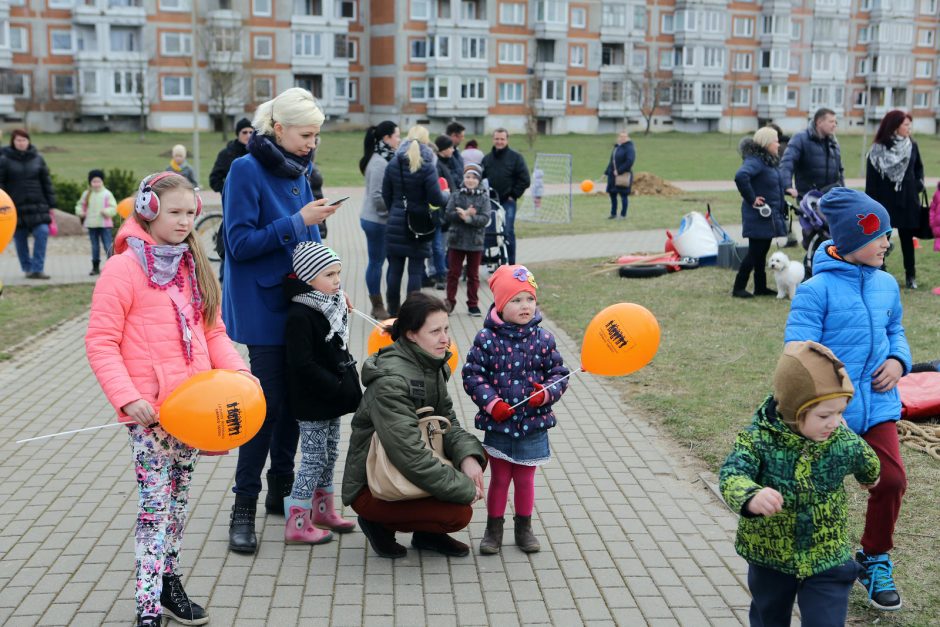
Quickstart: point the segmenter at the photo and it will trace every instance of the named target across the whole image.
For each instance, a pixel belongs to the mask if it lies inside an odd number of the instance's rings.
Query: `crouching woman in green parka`
[[[352,429],[344,474],[342,500],[357,512],[359,525],[375,551],[382,557],[397,558],[406,555],[406,549],[395,541],[395,532],[413,532],[412,547],[454,556],[466,556],[470,547],[446,535],[466,527],[471,520],[473,503],[483,497],[483,469],[487,461],[479,439],[460,428],[446,385],[451,373],[448,365],[450,340],[447,310],[442,300],[420,293],[412,293],[401,306],[391,333],[394,343],[368,358],[363,365],[361,378],[366,390],[351,425]],[[390,461],[408,480],[431,495],[427,498],[394,502],[381,500],[372,495],[367,484],[366,463],[372,434],[376,432]],[[417,409],[432,406],[435,414],[448,418],[452,425],[444,436],[444,451],[455,467],[441,464],[424,445],[419,433]]]

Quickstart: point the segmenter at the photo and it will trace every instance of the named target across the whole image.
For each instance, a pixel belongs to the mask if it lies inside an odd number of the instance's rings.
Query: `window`
[[[162,90],[163,98],[167,100],[187,100],[192,99],[192,80],[191,76],[164,76],[162,79]]]
[[[677,32],[695,32],[697,29],[697,18],[698,12],[693,10],[680,10],[675,12],[674,25]]]
[[[758,97],[758,104],[782,105],[786,104],[786,92],[785,85],[764,85],[760,86]]]
[[[674,34],[674,14],[663,14],[661,17],[661,32],[664,34]]]
[[[308,90],[315,98],[323,98],[323,79],[322,75],[312,74],[302,74],[294,76],[294,86]]]
[[[444,19],[448,20],[452,18],[451,4],[451,0],[437,0],[435,7],[437,19]]]
[[[563,24],[567,23],[567,0],[536,0],[536,20],[550,23]]]
[[[476,0],[462,0],[460,4],[460,14],[462,20],[474,20],[481,19],[479,15],[479,7]]]
[[[735,53],[733,59],[733,72],[748,72],[752,71],[752,55],[749,53]]]
[[[607,66],[614,65],[619,66],[624,65],[624,48],[623,44],[602,44],[602,53],[601,66]]]
[[[918,30],[918,45],[924,47],[933,47],[935,40],[935,32],[932,30],[926,29]],[[12,28],[11,31],[12,34]]]
[[[51,54],[72,54],[74,49],[73,40],[73,34],[71,30],[50,30],[51,46]]]
[[[810,106],[812,107],[829,106],[829,87],[811,87],[811,95]]]
[[[741,88],[735,87],[732,91],[732,106],[750,106],[751,88]]]
[[[570,51],[570,65],[574,67],[584,67],[586,54],[584,46],[571,46]]]
[[[358,54],[358,39],[348,38],[347,41],[347,58],[351,62],[358,62],[359,59]]]
[[[624,98],[624,89],[623,82],[617,81],[602,81],[601,86],[601,102],[623,102]]]
[[[855,92],[855,96],[853,102],[853,107],[858,108],[862,108],[867,107],[868,100],[867,93],[864,91]]]
[[[660,69],[664,70],[668,70],[674,68],[674,52],[671,50],[664,50],[660,52],[660,58],[659,65]]]
[[[5,73],[0,76],[0,94],[9,95],[16,97],[30,97],[30,76],[25,74],[15,73]]]
[[[575,7],[571,9],[571,27],[574,28],[583,29],[587,27],[587,16],[586,9],[581,7]]]
[[[334,16],[338,18],[354,20],[356,19],[356,2],[353,0],[336,0],[334,7]]]
[[[702,83],[702,105],[721,105],[722,97],[722,83]]]
[[[666,106],[672,103],[672,86],[659,87],[657,97],[657,101],[658,105],[662,105]]]
[[[916,61],[915,68],[915,76],[918,78],[930,78],[933,70],[933,65],[931,61]]]
[[[485,86],[486,84],[484,79],[477,79],[463,79],[461,83],[460,98],[463,99],[483,100],[486,98],[485,91]]]
[[[482,37],[461,37],[461,58],[468,60],[486,60],[486,39]]]
[[[564,79],[542,79],[540,82],[540,96],[542,100],[559,101],[564,101]]]
[[[97,82],[98,75],[97,71],[87,70],[81,73],[81,93],[84,95],[98,95],[98,80]]]
[[[690,46],[679,46],[674,49],[674,65],[677,67],[690,67],[694,66],[694,49]]]
[[[259,101],[266,101],[273,98],[273,80],[270,78],[254,78],[253,92],[254,100]]]
[[[926,109],[930,107],[930,92],[914,92],[914,102],[913,107],[916,109]]]
[[[790,26],[789,17],[778,15],[764,15],[762,19],[762,34],[790,34]]]
[[[427,56],[439,59],[449,59],[451,55],[449,45],[449,36],[437,35],[439,36],[428,36],[428,43]]]
[[[786,97],[786,103],[788,107],[798,107],[798,90],[794,89],[788,89]]]
[[[581,84],[573,84],[569,86],[569,104],[582,105],[584,104],[584,86]]]
[[[413,20],[426,21],[430,18],[431,12],[431,4],[430,0],[409,0],[410,4],[410,18]],[[421,100],[426,100],[426,92],[425,95]],[[411,90],[415,90],[413,86]],[[411,100],[415,100],[413,96]]]
[[[253,47],[253,57],[257,59],[269,59],[273,58],[273,38],[269,36],[259,36],[254,38]]]
[[[334,33],[334,58],[341,59],[345,59],[348,51],[347,41],[347,37],[345,33]]]
[[[831,103],[834,107],[842,108],[844,99],[844,90],[845,88],[841,86],[833,87],[833,93]]]
[[[724,25],[723,15],[716,11],[706,11],[701,13],[702,32],[718,33],[723,31]]]
[[[521,43],[500,43],[498,47],[499,55],[499,63],[506,65],[523,65],[525,60],[525,46]],[[573,59],[575,49],[573,46],[572,51],[572,57]]]
[[[723,68],[725,64],[724,48],[720,47],[706,47],[702,50],[704,51],[703,67],[708,68]]]
[[[190,9],[188,0],[159,0],[159,7],[161,11],[187,11]]]
[[[53,76],[53,97],[59,99],[69,99],[74,98],[76,93],[75,84],[75,76],[71,74],[57,74]]]
[[[789,62],[789,66],[788,70],[790,74],[798,74],[800,71],[800,55],[794,54],[790,55]]]
[[[449,91],[450,81],[449,77],[441,77],[439,76],[428,79],[428,99],[434,99],[445,100],[449,98]]]
[[[507,25],[525,25],[525,11],[526,5],[522,3],[505,3],[499,5],[499,23]]]
[[[347,98],[350,103],[358,102],[358,79],[349,79],[347,83]]]
[[[907,102],[907,90],[903,88],[895,88],[892,92],[892,106],[898,108],[902,108],[906,106]]]
[[[413,102],[423,102],[427,101],[427,83],[423,80],[418,80],[410,82],[410,100]]]
[[[858,58],[856,66],[856,75],[863,76],[868,75],[870,67],[870,62],[868,58]]]
[[[321,33],[306,33],[296,32],[294,35],[294,56],[301,57],[322,57]]]
[[[831,62],[830,53],[826,52],[812,52],[812,68],[814,72],[831,72]]]
[[[760,55],[761,62],[760,65],[761,69],[788,70],[790,66],[789,63],[789,51],[785,49],[774,49],[772,50],[761,50]]]
[[[252,0],[252,14],[256,16],[272,16],[272,0]]]
[[[323,9],[322,0],[294,0],[294,14],[306,16],[323,16]]]
[[[427,56],[427,40],[423,39],[414,39],[410,41],[410,60],[421,62],[426,60]]]
[[[735,17],[732,21],[733,27],[733,33],[735,37],[747,37],[749,38],[753,36],[754,28],[754,20],[750,18]]]
[[[870,30],[868,26],[864,26],[859,28],[858,33],[858,43],[862,44],[870,42]]]
[[[641,5],[635,5],[633,8],[633,30],[639,30],[646,31],[648,25],[647,12],[645,6]]]
[[[334,96],[339,99],[345,99],[347,96],[347,81],[346,77],[334,77]]]
[[[645,69],[647,65],[648,54],[647,50],[641,49],[635,49],[631,54],[630,64],[632,68],[639,69]]]
[[[524,102],[524,84],[519,82],[505,82],[499,84],[498,95],[498,102],[506,104],[519,104]]]
[[[192,38],[190,33],[182,33],[166,32],[161,34],[161,46],[163,56],[190,56],[192,53]]]
[[[791,39],[795,41],[800,40],[802,31],[802,23],[798,21],[791,21]]]
[[[11,26],[9,30],[10,36],[10,47],[12,52],[17,53],[25,53],[29,51],[29,42],[28,33],[26,27]]]
[[[110,30],[110,52],[134,52],[139,51],[139,43],[138,30],[133,28],[128,29],[118,28],[112,26]]]
[[[48,0],[48,4],[49,8],[72,8],[75,4],[75,0]]]
[[[143,84],[142,76],[140,72],[124,71],[115,71],[112,75],[112,91],[114,95],[125,96],[134,95],[140,93],[140,89]]]
[[[694,104],[694,83],[690,82],[678,82],[673,84],[673,101],[677,104]]]
[[[920,5],[920,13],[925,14],[932,15],[937,13],[937,0],[921,0]]]

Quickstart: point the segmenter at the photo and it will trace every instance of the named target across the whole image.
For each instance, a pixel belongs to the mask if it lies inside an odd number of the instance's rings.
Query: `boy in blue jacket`
[[[892,229],[887,211],[864,193],[837,186],[820,199],[820,207],[829,223],[832,237],[818,248],[813,260],[814,276],[797,289],[786,326],[785,342],[811,340],[829,347],[844,364],[857,392],[843,413],[847,425],[874,449],[881,463],[881,481],[870,491],[864,532],[856,559],[864,569],[858,580],[867,589],[870,604],[881,610],[898,610],[902,603],[893,579],[893,566],[888,553],[893,545],[893,534],[906,486],[906,474],[900,452],[895,422],[900,418],[901,404],[896,382],[911,368],[911,355],[902,324],[902,310],[898,285],[891,275],[881,270]]]

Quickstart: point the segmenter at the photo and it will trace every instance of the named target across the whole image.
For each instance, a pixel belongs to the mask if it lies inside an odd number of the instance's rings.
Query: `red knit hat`
[[[538,286],[533,275],[524,265],[504,265],[498,267],[488,280],[489,286],[493,294],[495,307],[497,312],[502,312],[504,306],[518,294],[522,292],[528,292],[537,298],[536,290]]]

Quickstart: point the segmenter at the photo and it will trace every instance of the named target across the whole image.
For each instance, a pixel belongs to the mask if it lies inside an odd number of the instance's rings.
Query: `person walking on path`
[[[178,144],[172,147],[171,155],[171,159],[166,171],[174,172],[183,175],[191,182],[194,187],[199,188],[193,169],[186,160],[187,156],[186,148],[182,144]]]
[[[455,149],[453,142],[449,136],[440,134],[435,140],[434,144],[437,160],[436,164],[439,181],[443,179],[445,188],[451,194],[455,193],[462,182],[462,170],[457,174],[458,161],[454,159]],[[441,225],[437,226],[432,244],[432,251],[431,266],[428,272],[428,283],[422,283],[424,287],[434,287],[438,289],[444,289],[448,270],[447,255],[447,247],[445,243],[445,231],[447,227],[446,218]]]
[[[844,186],[844,175],[840,149],[835,133],[837,122],[835,112],[827,108],[820,108],[815,112],[813,120],[805,130],[795,134],[788,142],[780,165],[787,193],[800,199],[811,190],[827,191],[832,186]],[[795,187],[791,182],[795,177]]]
[[[85,344],[90,366],[120,421],[127,424],[139,493],[135,540],[137,627],[158,627],[164,614],[186,625],[202,625],[210,620],[205,609],[190,600],[181,582],[180,551],[187,517],[189,490],[199,452],[163,430],[158,421],[160,407],[170,393],[193,375],[215,368],[238,370],[252,377],[228,336],[220,314],[220,288],[193,228],[202,204],[186,177],[162,171],[143,179],[135,199],[135,211],[119,230],[115,245],[116,256],[105,267],[94,289]]]
[[[104,174],[102,170],[96,169],[88,172],[88,179],[89,187],[82,194],[75,207],[75,213],[82,221],[89,234],[91,248],[92,268],[88,275],[93,276],[100,274],[100,248],[103,248],[106,256],[111,254],[113,219],[117,212],[116,201],[111,191],[104,186]]]
[[[431,256],[431,237],[422,242],[410,229],[410,215],[441,210],[430,207],[445,207],[448,198],[439,186],[434,154],[429,145],[430,141],[427,129],[422,126],[416,126],[409,130],[408,137],[388,164],[383,178],[382,193],[383,201],[389,209],[386,237],[386,244],[388,267],[386,277],[386,299],[389,316],[396,317],[401,299],[401,285],[407,261],[407,294],[421,290],[425,260]]]
[[[776,295],[775,291],[768,289],[765,265],[765,260],[773,238],[787,234],[787,212],[784,196],[785,182],[779,169],[778,148],[778,134],[772,127],[764,127],[755,132],[753,138],[743,138],[739,149],[744,163],[735,175],[735,183],[742,197],[741,211],[742,215],[742,235],[748,239],[748,254],[741,264],[734,281],[732,296],[741,298]],[[745,290],[752,270],[754,275],[754,294]]]
[[[380,320],[386,320],[389,315],[384,303],[381,288],[382,272],[386,259],[386,236],[388,215],[389,211],[382,194],[386,167],[400,145],[400,129],[394,122],[386,120],[367,129],[364,140],[364,153],[359,163],[359,168],[365,179],[365,187],[360,216],[360,225],[366,236],[368,260],[365,275],[366,283],[372,308],[371,315]]]
[[[898,229],[905,272],[905,284],[908,289],[917,289],[915,256],[913,239],[920,224],[920,194],[925,190],[924,179],[924,167],[917,144],[911,137],[912,119],[910,114],[900,110],[894,110],[886,113],[880,124],[867,158],[865,192],[888,210],[892,226]]]
[[[27,278],[47,280],[51,277],[44,272],[45,257],[50,225],[52,221],[51,212],[56,206],[56,198],[49,171],[45,161],[30,141],[30,136],[25,130],[17,129],[11,132],[11,144],[0,151],[0,188],[8,193],[16,208],[17,218],[14,240],[17,254],[21,268]],[[29,235],[34,238],[32,254],[29,249]]]
[[[506,213],[505,220],[505,236],[507,248],[508,263],[513,266],[516,262],[516,240],[514,226],[517,207],[517,203],[530,184],[530,176],[524,157],[519,153],[509,147],[509,132],[503,128],[498,128],[493,133],[493,146],[491,152],[485,155],[482,165],[484,177],[488,180],[489,186],[497,192],[499,201]]]
[[[331,531],[346,533],[353,530],[355,523],[344,519],[335,512],[333,474],[339,451],[340,433],[340,416],[356,411],[362,395],[354,360],[349,353],[349,313],[340,281],[342,264],[336,253],[326,246],[313,242],[300,242],[293,252],[293,275],[285,278],[285,290],[290,301],[285,330],[289,412],[299,422],[301,462],[289,496],[285,498],[284,509],[286,514],[285,543],[321,544],[332,539]]]
[[[841,627],[845,624],[850,591],[862,567],[852,557],[848,540],[848,521],[844,477],[852,474],[866,490],[877,484],[881,465],[875,452],[857,435],[842,424],[842,413],[855,390],[843,365],[828,348],[813,341],[787,343],[774,372],[774,392],[757,408],[751,426],[738,434],[735,443],[720,472],[720,489],[731,510],[740,513],[735,549],[748,563],[748,585],[751,592],[750,624],[754,626],[790,625],[794,599],[798,599],[802,617],[818,627]]]
[[[224,189],[224,184],[234,160],[247,154],[247,145],[253,133],[251,122],[246,118],[242,118],[237,122],[235,127],[236,139],[230,141],[218,153],[209,177],[210,186],[212,190],[221,194]]]
[[[814,276],[799,287],[793,300],[785,330],[785,342],[809,340],[824,344],[843,362],[856,392],[844,413],[846,424],[875,450],[882,467],[879,484],[870,490],[864,529],[856,559],[864,569],[858,580],[866,588],[870,605],[883,610],[899,610],[902,602],[893,579],[893,565],[889,553],[907,482],[895,423],[900,419],[901,405],[897,381],[911,369],[911,353],[902,322],[903,312],[898,285],[891,275],[880,270],[889,245],[887,236],[892,229],[888,212],[864,193],[837,186],[822,197],[819,206],[828,221],[832,238],[821,244],[813,259]]]
[[[445,213],[445,221],[449,226],[447,233],[448,249],[448,269],[446,291],[448,313],[452,313],[456,303],[457,290],[462,268],[466,259],[467,292],[467,301],[468,313],[475,317],[481,316],[478,299],[479,283],[479,271],[482,259],[486,227],[490,220],[491,211],[489,198],[481,185],[482,170],[478,165],[470,163],[466,166],[462,186],[451,195]]]
[[[466,127],[457,121],[452,121],[445,127],[445,135],[449,137],[452,142],[454,149],[451,158],[453,162],[452,169],[455,174],[459,177],[464,170],[465,165],[460,148],[464,140]]]
[[[540,551],[540,544],[532,531],[531,519],[534,508],[534,481],[537,467],[548,463],[551,457],[548,432],[557,423],[552,408],[566,391],[568,371],[557,348],[554,335],[539,326],[543,318],[537,308],[535,278],[525,267],[504,265],[497,268],[489,280],[494,302],[467,355],[462,373],[464,389],[479,409],[474,426],[485,433],[483,445],[490,459],[491,477],[487,497],[487,526],[480,548],[481,554],[497,554],[501,550],[504,519],[510,483],[514,490],[514,543],[525,553]],[[512,406],[528,399],[516,410]]]
[[[472,517],[472,504],[483,497],[483,469],[487,462],[481,443],[460,426],[446,387],[451,374],[448,364],[450,339],[448,316],[443,301],[417,291],[405,300],[391,329],[392,345],[381,349],[366,360],[362,369],[362,380],[367,389],[354,416],[343,480],[342,500],[357,512],[359,525],[374,551],[380,556],[393,559],[406,556],[406,549],[395,541],[395,532],[413,532],[411,544],[414,548],[460,557],[469,554],[469,546],[446,535],[467,527]],[[431,495],[424,498],[400,501],[384,501],[374,496],[368,486],[366,464],[373,433],[377,435],[391,463],[412,483]],[[419,434],[417,410],[429,406],[433,408],[433,414],[447,418],[451,425],[443,436],[444,452],[454,466],[443,465],[425,446]]]
[[[617,199],[620,198],[621,210],[620,217],[625,220],[628,209],[628,199],[631,192],[632,180],[632,170],[636,157],[635,147],[627,131],[623,130],[620,134],[611,154],[607,167],[604,173],[607,178],[606,192],[609,196],[611,201],[611,212],[608,219],[615,219],[617,215]],[[628,175],[630,184],[626,185],[618,184],[617,180],[618,175]]]
[[[321,240],[317,225],[336,211],[337,206],[326,205],[327,200],[314,200],[308,181],[312,153],[325,117],[311,93],[301,88],[291,88],[259,106],[252,126],[256,129],[249,142],[247,155],[234,161],[224,187],[224,233],[226,254],[224,262],[223,315],[232,339],[247,346],[252,372],[260,379],[267,405],[264,423],[253,439],[239,448],[234,489],[235,497],[229,531],[229,548],[236,552],[252,553],[258,548],[255,527],[256,504],[261,488],[261,472],[270,453],[271,466],[267,474],[268,491],[264,502],[267,513],[283,514],[284,497],[288,496],[294,482],[294,460],[299,434],[297,422],[287,410],[286,385],[285,324],[289,302],[283,292],[283,279],[291,270],[292,253],[299,242]]]

